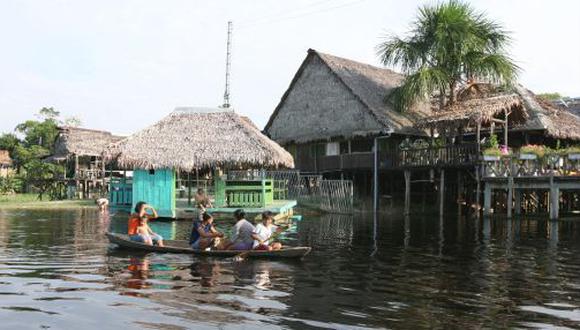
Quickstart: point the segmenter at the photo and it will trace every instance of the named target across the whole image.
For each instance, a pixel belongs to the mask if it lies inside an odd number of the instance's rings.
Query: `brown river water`
[[[126,230],[126,214],[102,215],[93,210],[51,211],[0,211],[0,329],[212,329],[269,328],[325,329],[392,328],[399,329],[444,328],[580,328],[580,220],[549,221],[541,219],[473,219],[456,217],[383,215],[376,219],[370,214],[351,216],[306,216],[282,239],[286,245],[310,245],[314,251],[302,261],[207,259],[183,255],[132,252],[120,250],[109,244],[103,234],[107,230],[122,232]],[[189,235],[190,222],[153,222],[152,228],[167,237],[182,239]],[[226,229],[229,224],[222,221],[219,226]]]

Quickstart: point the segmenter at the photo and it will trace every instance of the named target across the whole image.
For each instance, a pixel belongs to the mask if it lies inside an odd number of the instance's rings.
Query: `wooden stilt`
[[[489,183],[486,183],[484,189],[484,216],[489,216],[491,213],[491,199],[492,191],[491,187]]]
[[[519,215],[521,214],[522,202],[522,191],[518,189],[517,189],[515,190],[514,191],[514,211],[515,215]]]
[[[553,183],[553,177],[551,177],[550,180],[550,195],[549,199],[550,199],[549,203],[550,213],[550,219],[553,220],[557,220],[559,216],[559,187]]]
[[[405,185],[405,200],[404,211],[404,215],[409,215],[410,213],[410,208],[411,188],[411,174],[410,170],[406,170],[404,171]]]
[[[445,174],[445,170],[443,169],[441,169],[440,176],[440,202],[439,208],[440,206],[440,216],[442,216],[444,212],[444,193],[445,189],[444,188]]]
[[[462,178],[461,173],[458,169],[457,174],[457,201],[458,211],[458,215],[460,218],[462,211],[463,200],[462,191],[463,186],[462,183]]]
[[[192,205],[191,201],[192,201],[191,181],[191,172],[189,172],[187,173],[187,177],[188,195],[188,206],[190,206]]]
[[[507,218],[511,218],[512,217],[513,199],[513,177],[509,176],[511,177],[508,177],[508,187],[506,203],[507,214]]]
[[[481,185],[480,174],[479,169],[479,165],[477,165],[475,169],[476,185],[476,197],[475,195],[476,203],[476,209],[477,217],[479,217],[481,208],[480,205]]]

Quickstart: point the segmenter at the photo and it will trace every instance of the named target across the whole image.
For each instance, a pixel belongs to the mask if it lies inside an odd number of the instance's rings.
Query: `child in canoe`
[[[196,221],[194,223],[191,235],[190,242],[192,249],[197,250],[204,250],[209,247],[216,245],[219,243],[215,240],[224,236],[221,232],[217,231],[213,225],[213,216],[205,211],[202,215],[202,222]]]
[[[262,213],[262,222],[256,225],[255,230],[252,236],[254,238],[254,242],[253,249],[256,250],[267,250],[265,251],[279,250],[282,248],[282,244],[278,242],[271,242],[274,233],[280,233],[284,229],[277,226],[273,225],[273,215],[271,211],[266,211]]]
[[[159,235],[153,232],[148,225],[148,216],[142,216],[139,220],[139,224],[136,230],[136,234],[139,235],[143,243],[149,245],[156,245],[162,247],[164,246],[163,242],[163,238]]]

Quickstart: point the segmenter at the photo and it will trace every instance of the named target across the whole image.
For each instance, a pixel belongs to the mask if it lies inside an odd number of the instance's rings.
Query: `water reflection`
[[[448,217],[405,217],[393,215],[372,215],[305,217],[285,239],[288,245],[311,245],[315,250],[303,261],[247,260],[239,263],[229,259],[196,258],[188,255],[144,254],[114,249],[101,234],[109,227],[118,232],[126,231],[126,216],[86,211],[36,211],[0,212],[0,315],[4,326],[11,328],[119,328],[264,327],[339,327],[442,328],[577,327],[580,316],[580,221],[555,222],[541,219],[517,219]],[[153,222],[154,229],[170,237],[187,238],[190,224],[185,222]]]

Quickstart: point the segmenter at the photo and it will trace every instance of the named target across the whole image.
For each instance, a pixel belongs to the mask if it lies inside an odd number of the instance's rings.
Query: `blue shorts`
[[[130,240],[133,241],[141,243],[144,243],[145,241],[143,236],[138,234],[137,235],[133,235],[129,236]],[[159,234],[155,234],[150,236],[154,244],[158,243],[158,242],[163,240],[162,236],[158,235]]]

